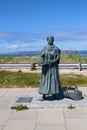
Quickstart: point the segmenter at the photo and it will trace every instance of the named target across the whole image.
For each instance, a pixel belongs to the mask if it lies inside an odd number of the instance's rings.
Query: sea
[[[64,50],[63,49],[62,54],[74,54],[83,56],[87,56],[87,50],[78,50],[80,51],[76,50]]]
[[[19,52],[7,53],[0,53],[0,56],[6,57],[9,56],[14,57],[19,56],[17,57],[26,56],[35,57],[36,56],[40,56],[41,52],[42,51],[27,51],[23,52]],[[78,50],[80,51],[76,50],[63,50],[62,49],[61,54],[74,54],[83,56],[87,56],[87,50]]]

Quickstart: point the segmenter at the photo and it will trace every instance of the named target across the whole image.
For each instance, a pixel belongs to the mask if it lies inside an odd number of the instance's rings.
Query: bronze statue
[[[54,42],[54,37],[52,36],[51,36],[47,37],[47,39],[48,45],[43,48],[41,54],[41,58],[39,62],[39,65],[42,66],[41,80],[40,81],[39,93],[43,95],[41,101],[42,99],[42,101],[46,99],[46,95],[47,95],[51,94],[53,97],[53,99],[56,99],[56,94],[62,93],[61,92],[61,88],[59,76],[59,72],[58,65],[60,61],[60,52],[61,52],[59,48],[56,46],[55,46],[53,42]]]

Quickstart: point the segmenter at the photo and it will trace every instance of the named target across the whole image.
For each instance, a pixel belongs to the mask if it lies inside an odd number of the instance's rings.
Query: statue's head
[[[52,45],[54,41],[54,36],[48,36],[47,39],[48,44]]]

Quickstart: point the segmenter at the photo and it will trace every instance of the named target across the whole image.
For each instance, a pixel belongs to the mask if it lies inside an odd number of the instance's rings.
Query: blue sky
[[[46,37],[52,34],[55,38],[55,44],[62,50],[87,50],[87,0],[0,0],[0,52],[3,53],[8,52],[25,51],[36,50],[40,50],[47,44]]]

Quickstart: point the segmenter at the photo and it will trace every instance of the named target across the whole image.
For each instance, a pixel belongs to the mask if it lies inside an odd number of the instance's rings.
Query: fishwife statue
[[[40,66],[42,66],[41,80],[40,81],[39,93],[43,95],[41,99],[41,101],[45,100],[46,99],[46,95],[47,95],[51,94],[53,97],[53,99],[56,99],[56,94],[59,94],[61,92],[61,88],[59,76],[59,72],[58,65],[60,61],[60,52],[61,52],[59,48],[56,46],[55,46],[53,42],[54,42],[54,37],[52,36],[51,36],[47,37],[47,39],[48,45],[43,48],[41,53],[41,57],[39,63]]]

